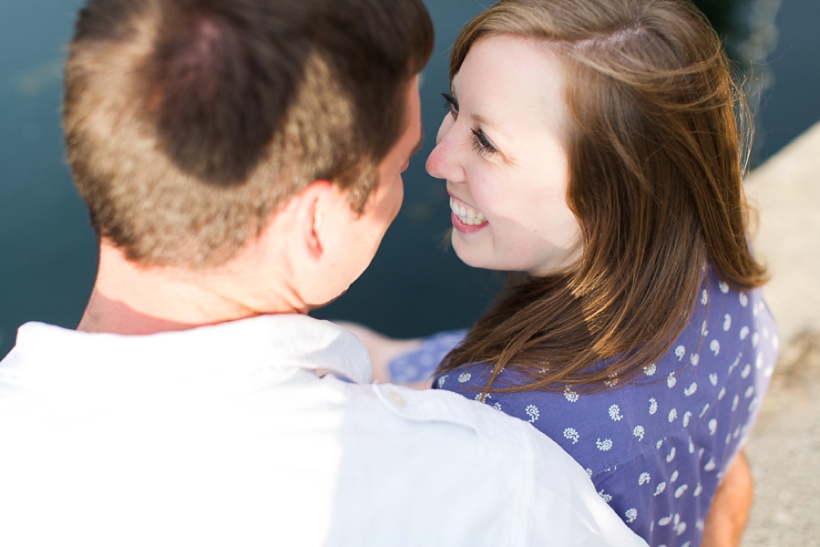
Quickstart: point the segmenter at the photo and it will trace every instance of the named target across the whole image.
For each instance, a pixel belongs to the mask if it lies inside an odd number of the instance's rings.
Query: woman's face
[[[452,85],[452,97],[447,98],[450,109],[438,131],[437,144],[427,161],[427,170],[433,177],[446,179],[451,201],[453,230],[452,244],[460,259],[470,266],[504,271],[525,271],[535,275],[544,275],[567,269],[580,255],[580,229],[576,218],[567,206],[568,158],[562,138],[568,119],[564,98],[564,77],[562,64],[547,47],[523,38],[503,35],[481,39],[472,46]]]

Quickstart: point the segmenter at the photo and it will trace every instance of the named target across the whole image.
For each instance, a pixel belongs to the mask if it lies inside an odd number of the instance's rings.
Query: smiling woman
[[[475,267],[522,273],[468,332],[436,336],[392,359],[388,369],[393,381],[444,357],[435,374],[434,387],[459,393],[529,422],[558,443],[586,468],[599,493],[637,533],[654,546],[736,545],[748,510],[750,477],[740,450],[768,386],[778,346],[776,329],[759,289],[767,274],[750,253],[746,230],[748,215],[742,184],[750,135],[743,96],[733,81],[721,42],[701,13],[685,0],[502,0],[466,25],[452,49],[446,114],[427,165],[430,174],[445,181],[451,199],[452,245],[463,262]]]

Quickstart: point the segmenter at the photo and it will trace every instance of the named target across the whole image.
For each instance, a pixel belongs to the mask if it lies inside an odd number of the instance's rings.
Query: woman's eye
[[[474,149],[481,154],[492,155],[498,152],[498,151],[481,130],[477,130],[471,129],[474,136]]]
[[[454,118],[457,119],[459,110],[458,102],[456,100],[453,96],[447,93],[441,93],[445,100],[444,106]]]
[[[490,155],[495,154],[499,151],[495,147],[482,131],[471,129],[472,133],[474,137],[473,146],[476,151],[483,155]],[[459,105],[454,96],[448,93],[442,93],[442,97],[445,99],[444,108],[452,115],[454,119],[458,119],[459,109]]]

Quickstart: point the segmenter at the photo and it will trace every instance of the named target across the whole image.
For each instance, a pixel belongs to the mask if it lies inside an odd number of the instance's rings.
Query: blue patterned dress
[[[572,391],[531,391],[515,393],[490,393],[484,403],[530,423],[557,442],[586,469],[599,493],[634,531],[643,537],[653,547],[697,547],[701,542],[704,522],[716,488],[747,437],[773,373],[778,346],[777,330],[760,290],[737,292],[711,274],[701,289],[700,299],[686,328],[662,359],[646,367],[638,380],[623,384],[614,376],[601,393],[585,394]],[[389,365],[395,382],[416,381],[428,377],[446,353],[463,339],[465,331],[456,331],[428,337],[417,351],[401,356]],[[435,377],[434,388],[450,390],[478,399],[492,369],[486,364],[471,364]],[[501,385],[517,382],[515,374],[504,370],[498,378]]]

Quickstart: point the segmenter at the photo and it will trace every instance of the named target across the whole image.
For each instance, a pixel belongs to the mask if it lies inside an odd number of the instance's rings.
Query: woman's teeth
[[[451,197],[450,200],[450,206],[453,213],[458,217],[460,221],[466,225],[471,225],[475,226],[483,224],[487,222],[486,217],[481,213],[471,208],[458,203]]]

